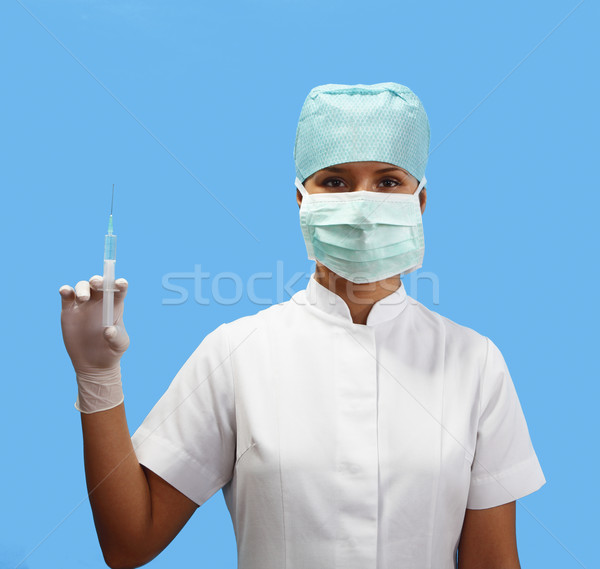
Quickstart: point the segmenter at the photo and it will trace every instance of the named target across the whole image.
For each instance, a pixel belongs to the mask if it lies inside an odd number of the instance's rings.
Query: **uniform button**
[[[345,471],[350,473],[355,474],[361,471],[362,470],[360,466],[360,465],[353,463],[343,463],[339,465],[339,470]]]

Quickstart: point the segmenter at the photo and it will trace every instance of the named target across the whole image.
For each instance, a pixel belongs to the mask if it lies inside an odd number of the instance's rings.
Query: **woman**
[[[206,336],[131,438],[125,420],[119,361],[129,342],[121,317],[127,281],[117,280],[116,325],[101,331],[101,276],[61,289],[63,335],[76,372],[83,433],[86,476],[98,536],[107,564],[112,567],[137,567],[151,560],[168,545],[197,508],[221,488],[234,523],[240,569],[326,568],[381,569],[519,568],[515,534],[515,500],[540,488],[545,482],[514,387],[500,350],[486,337],[434,313],[407,295],[399,277],[421,266],[424,247],[421,216],[426,205],[425,172],[429,144],[429,123],[421,103],[411,90],[394,82],[371,85],[324,85],[311,90],[301,111],[294,152],[300,221],[308,254],[317,264],[307,287],[290,300],[221,326]]]

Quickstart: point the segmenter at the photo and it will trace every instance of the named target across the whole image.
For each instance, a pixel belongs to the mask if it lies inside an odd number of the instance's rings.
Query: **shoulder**
[[[258,311],[253,314],[246,315],[220,325],[212,334],[217,334],[225,338],[230,342],[235,345],[252,337],[261,336],[268,332],[276,332],[288,328],[288,322],[292,317],[295,305],[293,298],[283,302],[271,305]]]
[[[408,298],[409,308],[416,331],[424,336],[429,335],[433,336],[438,343],[443,343],[446,353],[450,351],[456,353],[458,357],[464,357],[468,355],[473,355],[485,362],[488,349],[489,338],[470,327],[459,323],[425,306],[415,299],[409,296]]]

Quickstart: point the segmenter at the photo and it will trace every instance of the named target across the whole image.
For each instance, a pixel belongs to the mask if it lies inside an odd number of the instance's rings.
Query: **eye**
[[[337,189],[343,186],[339,185],[345,183],[339,178],[328,178],[321,183],[325,187],[333,188]]]
[[[389,188],[397,187],[398,186],[402,184],[403,183],[393,178],[384,178],[381,183],[385,184],[384,187]],[[391,184],[386,184],[387,182],[391,182]]]

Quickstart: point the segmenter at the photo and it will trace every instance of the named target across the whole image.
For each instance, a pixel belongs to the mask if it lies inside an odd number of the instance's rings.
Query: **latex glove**
[[[106,327],[102,326],[102,276],[95,275],[88,281],[79,281],[74,290],[71,286],[63,285],[59,290],[62,298],[61,325],[64,343],[75,370],[78,387],[78,396],[74,408],[84,413],[94,413],[115,407],[124,401],[121,379],[120,358],[129,346],[129,338],[124,326],[123,319],[124,299],[127,293],[128,283],[122,278],[115,280],[115,288],[120,290],[114,294],[114,326]]]

